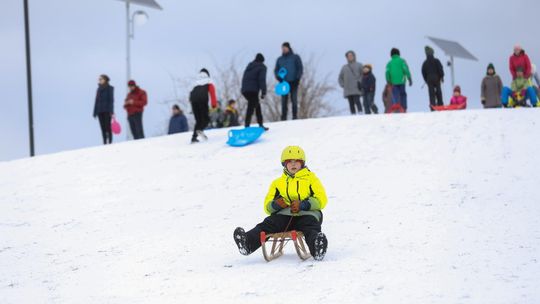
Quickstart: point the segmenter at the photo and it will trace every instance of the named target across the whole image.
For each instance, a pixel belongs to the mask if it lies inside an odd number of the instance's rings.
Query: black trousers
[[[357,108],[358,109],[358,113],[360,113],[364,110],[362,110],[362,106],[360,100],[360,95],[350,95],[352,96],[347,96],[349,103],[351,114],[356,114],[356,109]],[[354,107],[356,106],[356,108]]]
[[[247,232],[247,241],[250,252],[254,252],[261,246],[260,241],[260,232],[264,231],[268,234],[284,232],[286,228],[288,231],[295,230],[303,232],[305,237],[306,243],[308,246],[311,254],[314,255],[314,245],[317,234],[321,231],[321,223],[315,217],[310,215],[298,216],[289,216],[276,214],[272,214],[254,228]],[[289,227],[287,228],[289,221],[291,221]]]
[[[441,84],[442,83],[439,82],[435,83],[429,83],[427,84],[428,88],[430,103],[431,106],[440,106],[444,105],[443,100],[441,88]]]
[[[210,121],[209,112],[209,107],[208,102],[192,102],[191,104],[196,123],[194,128],[193,139],[196,139],[198,135],[197,136],[197,131],[203,131],[208,125]]]
[[[289,96],[290,94],[292,105],[292,119],[295,120],[297,119],[298,107],[298,93],[299,81],[295,81],[290,83],[290,91],[288,95],[286,95],[282,96],[282,111],[281,120],[283,121],[287,120],[288,110],[288,104]]]
[[[244,92],[243,95],[246,99],[248,101],[248,105],[245,120],[245,126],[248,127],[250,126],[252,118],[254,111],[256,114],[257,121],[260,127],[263,125],[263,118],[262,114],[261,107],[259,100],[258,92]]]
[[[98,116],[101,130],[102,134],[103,142],[106,146],[106,144],[111,144],[112,142],[112,137],[111,122],[112,114],[110,113],[104,112],[106,113],[99,113]]]
[[[142,139],[145,137],[144,134],[142,119],[142,112],[138,113],[136,113],[128,116],[128,119],[130,127],[133,137],[136,141],[138,139]]]

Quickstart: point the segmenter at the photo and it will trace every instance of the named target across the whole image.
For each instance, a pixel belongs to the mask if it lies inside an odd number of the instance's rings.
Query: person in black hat
[[[194,143],[199,143],[198,137],[201,136],[204,140],[208,139],[204,132],[210,121],[209,112],[209,100],[213,109],[218,107],[216,89],[210,77],[209,71],[205,68],[200,70],[200,71],[194,87],[190,93],[190,101],[195,119],[196,123],[195,122],[194,130],[191,142]]]
[[[442,82],[444,82],[444,70],[440,60],[434,57],[434,51],[431,47],[427,46],[425,47],[426,59],[422,66],[422,73],[424,80],[427,84],[428,88],[430,103],[430,107],[433,112],[433,106],[441,106],[444,104],[442,95],[441,86]]]
[[[262,54],[258,53],[253,62],[249,63],[245,70],[243,75],[241,92],[248,102],[248,105],[245,120],[245,127],[249,127],[250,125],[253,113],[255,112],[259,126],[267,130],[269,130],[263,124],[263,119],[260,102],[259,101],[259,92],[261,99],[264,99],[267,92],[266,80],[267,68],[264,63],[265,58]]]
[[[289,94],[290,95],[292,103],[292,118],[297,120],[298,106],[298,101],[297,99],[299,83],[303,73],[303,65],[300,56],[294,53],[289,43],[285,41],[282,45],[282,55],[277,60],[274,72],[276,79],[280,82],[284,80],[290,84],[290,93],[287,95],[282,96],[282,111],[281,120],[287,120],[288,105]],[[281,79],[278,73],[281,68],[285,68],[287,72],[285,79]]]

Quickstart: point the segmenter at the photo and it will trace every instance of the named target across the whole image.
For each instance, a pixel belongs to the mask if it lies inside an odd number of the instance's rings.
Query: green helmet
[[[306,160],[305,153],[303,149],[301,147],[297,146],[287,146],[283,151],[281,157],[281,163],[283,164],[288,160],[302,160],[305,164]]]

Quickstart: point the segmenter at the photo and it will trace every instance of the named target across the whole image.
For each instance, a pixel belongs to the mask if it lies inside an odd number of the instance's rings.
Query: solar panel
[[[128,2],[131,4],[136,4],[142,6],[153,8],[157,9],[162,10],[162,7],[154,0],[118,0],[124,2]]]
[[[430,37],[426,37],[430,40],[441,49],[444,51],[447,56],[461,58],[475,61],[479,60],[467,50],[463,46],[457,42],[436,38]]]

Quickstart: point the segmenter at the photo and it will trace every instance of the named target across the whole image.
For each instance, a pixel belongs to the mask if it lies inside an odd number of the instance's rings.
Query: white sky
[[[540,60],[540,39],[536,38],[539,21],[540,3],[534,0],[497,1],[481,0],[427,1],[419,0],[401,1],[381,0],[368,4],[364,1],[281,0],[271,1],[236,0],[232,1],[206,0],[192,1],[158,0],[164,11],[147,10],[151,18],[146,25],[136,28],[136,38],[133,42],[133,76],[149,94],[150,101],[144,119],[147,135],[157,134],[169,110],[157,103],[174,97],[170,74],[180,77],[191,77],[203,66],[226,65],[234,55],[243,68],[259,51],[265,55],[269,67],[273,67],[283,41],[290,41],[296,52],[305,57],[312,54],[319,58],[320,77],[329,74],[334,86],[346,51],[353,48],[362,63],[373,63],[378,83],[376,101],[380,106],[380,93],[384,80],[384,67],[389,58],[389,48],[397,46],[410,65],[415,86],[408,88],[410,111],[427,111],[427,90],[421,88],[422,82],[420,71],[428,35],[459,41],[479,58],[479,62],[456,60],[457,82],[469,99],[471,108],[479,108],[479,86],[488,63],[493,62],[506,84],[510,79],[506,63],[515,43],[521,43],[533,61]],[[125,92],[125,13],[123,3],[113,0],[50,0],[46,1],[30,1],[31,11],[32,54],[35,114],[36,148],[38,154],[98,145],[102,142],[98,124],[92,117],[97,78],[100,73],[109,74],[116,89],[116,111],[122,123],[126,118],[121,106]],[[0,88],[2,95],[0,102],[0,161],[28,156],[28,144],[26,85],[22,0],[4,0],[0,29],[2,44],[0,48]],[[346,102],[337,91],[329,101],[346,115]],[[448,75],[444,95],[446,102],[451,92],[449,70],[445,68]],[[446,62],[443,52],[435,47],[437,57]]]

